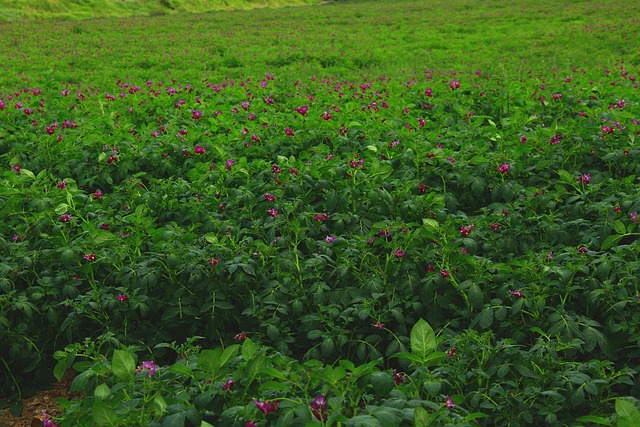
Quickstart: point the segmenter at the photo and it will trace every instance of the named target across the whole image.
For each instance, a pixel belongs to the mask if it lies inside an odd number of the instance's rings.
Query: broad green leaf
[[[198,368],[203,371],[214,374],[216,373],[220,366],[220,347],[212,350],[210,349],[203,350],[198,354],[197,359]]]
[[[611,426],[611,424],[608,420],[607,418],[599,416],[591,415],[588,415],[580,417],[575,422],[584,423],[596,424],[600,425]]]
[[[207,233],[204,235],[204,239],[208,242],[213,244],[217,244],[218,243],[218,239],[215,233],[209,232],[211,233]]]
[[[135,369],[135,362],[132,355],[126,351],[122,350],[115,350],[113,355],[111,367],[114,375],[119,379],[127,379],[133,376]]]
[[[224,349],[220,357],[220,367],[224,366],[231,359],[236,357],[238,353],[238,351],[240,347],[238,344],[233,344]]]
[[[423,359],[436,349],[436,340],[434,331],[428,323],[423,319],[421,317],[411,330],[410,337],[411,352],[416,354]]]
[[[248,361],[252,359],[256,356],[257,352],[258,351],[256,346],[250,338],[246,338],[243,343],[241,351],[242,356],[245,361]]]
[[[424,359],[418,355],[414,353],[404,352],[400,352],[392,355],[390,357],[394,358],[398,358],[411,361],[411,362],[418,363],[420,362]]]
[[[427,230],[435,233],[439,232],[439,227],[440,227],[439,223],[435,220],[430,218],[423,218],[423,225]]]
[[[159,391],[154,397],[153,406],[154,404],[154,411],[157,417],[159,417],[165,412],[168,405],[162,395],[161,395]]]
[[[55,211],[57,215],[61,215],[65,214],[68,210],[69,209],[69,205],[65,203],[62,203],[57,206],[56,205]]]
[[[428,412],[425,408],[421,407],[416,407],[414,411],[414,427],[427,427],[431,426],[433,419],[433,415]]]
[[[600,249],[602,250],[606,250],[616,245],[624,236],[622,235],[610,235],[605,239],[601,245]]]
[[[490,416],[488,415],[480,412],[476,412],[474,413],[469,414],[465,417],[465,421],[471,421],[477,419],[483,418],[487,418]]]
[[[638,420],[640,420],[640,410],[632,403],[622,398],[616,399],[615,407],[617,418],[617,427],[638,427]]]
[[[104,402],[96,401],[91,407],[91,415],[93,420],[97,426],[113,426],[118,425],[118,417],[114,410]]]
[[[614,224],[614,228],[617,234],[626,234],[626,228],[623,222],[619,220],[617,220]]]
[[[96,387],[94,391],[94,395],[97,401],[106,400],[109,396],[111,391],[108,385],[104,383],[102,383]]]
[[[478,316],[478,322],[481,328],[486,329],[492,325],[493,321],[493,309],[489,308],[485,310]]]

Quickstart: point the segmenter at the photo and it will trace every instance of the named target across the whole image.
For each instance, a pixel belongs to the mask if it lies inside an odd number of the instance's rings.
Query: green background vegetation
[[[296,6],[318,3],[318,0],[4,0],[0,6],[0,21],[15,20],[46,19],[54,18],[63,19],[88,19],[102,17],[151,16],[189,12],[196,13],[211,11],[251,9],[266,7]]]

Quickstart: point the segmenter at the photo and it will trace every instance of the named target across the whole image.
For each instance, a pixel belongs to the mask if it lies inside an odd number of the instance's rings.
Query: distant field
[[[612,66],[623,58],[627,67],[640,65],[640,54],[632,43],[638,39],[638,23],[632,19],[640,13],[638,2],[626,4],[624,14],[607,13],[613,2],[576,2],[558,7],[555,1],[522,2],[493,0],[479,3],[466,0],[393,2],[382,0],[333,2],[293,8],[146,17],[110,18],[99,17],[110,8],[90,10],[91,20],[38,20],[0,24],[0,47],[2,54],[0,86],[27,80],[32,82],[61,81],[83,83],[99,79],[140,78],[178,75],[182,78],[197,79],[221,75],[236,75],[286,69],[290,76],[297,73],[344,74],[356,71],[382,73],[424,68],[472,72],[480,67],[493,74],[547,70]],[[124,2],[132,7],[143,3]]]
[[[297,6],[301,5],[319,3],[319,0],[74,0],[4,0],[0,6],[0,21],[39,19],[90,19],[102,17],[151,16],[189,12],[198,13],[215,10],[238,10],[270,7]]]

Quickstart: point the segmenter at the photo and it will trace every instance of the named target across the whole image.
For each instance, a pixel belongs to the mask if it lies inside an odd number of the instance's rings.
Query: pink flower
[[[294,132],[291,128],[285,127],[284,130],[285,134],[292,137],[294,136]]]
[[[230,159],[226,161],[225,164],[226,169],[230,171],[231,170],[233,165],[234,165],[236,161],[232,159]]]
[[[327,403],[326,398],[322,395],[321,395],[314,398],[309,404],[309,406],[312,412],[313,416],[317,419],[321,421],[327,421],[327,416],[326,412],[327,408]]]
[[[271,402],[265,401],[258,401],[258,400],[254,398],[253,400],[258,409],[259,410],[266,415],[270,414],[272,412],[276,412],[278,409],[279,401],[276,400]]]
[[[503,164],[498,166],[498,169],[501,174],[507,174],[509,170],[510,166],[510,164],[506,163]]]
[[[21,166],[19,164],[15,164],[13,167],[13,170],[17,173],[19,174],[21,171]]]
[[[213,267],[214,267],[220,262],[220,258],[218,257],[214,258],[212,258],[208,260],[208,263]]]
[[[267,210],[267,213],[272,217],[276,217],[278,215],[278,211],[276,209],[272,208],[271,208]]]
[[[96,260],[96,255],[93,253],[89,254],[83,255],[83,258],[84,260],[92,262]]]
[[[449,84],[450,88],[452,91],[457,89],[460,88],[460,82],[456,80],[451,80]]]
[[[206,152],[206,148],[205,147],[200,145],[201,144],[196,144],[194,148],[194,150],[195,154],[200,155],[204,154]]]
[[[630,214],[630,218],[632,222],[637,223],[638,221],[638,213],[636,212],[634,212]]]
[[[127,300],[129,298],[126,295],[121,293],[117,295],[117,300],[121,302],[123,302]]]
[[[150,377],[155,374],[158,368],[158,366],[152,361],[144,361],[138,368],[134,373],[136,375],[141,372],[144,371],[148,371],[148,377]]]
[[[59,217],[60,222],[65,223],[69,222],[71,218],[71,215],[69,214],[64,214]]]
[[[295,110],[301,115],[304,116],[308,113],[308,108],[305,104],[305,106],[298,107],[297,106]]]
[[[394,252],[394,256],[401,258],[405,256],[406,255],[405,251],[401,250],[402,249],[398,249]]]
[[[327,243],[331,243],[335,241],[336,239],[336,237],[328,235],[327,235],[325,239],[325,240]]]
[[[327,213],[322,213],[324,214],[315,214],[314,216],[314,220],[321,222],[327,220],[329,216]]]
[[[518,298],[524,298],[524,295],[521,291],[521,289],[517,289],[516,291],[509,291],[509,294]]]
[[[582,246],[578,248],[578,252],[581,254],[587,254],[588,250],[585,246]]]
[[[222,390],[228,390],[235,386],[236,382],[231,379],[229,379],[226,383],[221,386]]]
[[[577,182],[585,184],[588,184],[591,180],[591,176],[588,174],[583,174],[577,178]]]
[[[393,378],[394,376],[394,381],[395,385],[398,385],[404,382],[406,375],[402,372],[398,372],[394,369],[392,372]]]
[[[266,193],[264,194],[263,195],[264,199],[270,202],[271,202],[275,201],[275,197],[273,195]]]
[[[95,199],[99,199],[103,197],[103,192],[99,189],[97,189],[93,194],[93,198]]]
[[[448,278],[450,277],[450,273],[445,269],[441,269],[443,270],[440,270],[440,273],[443,278]]]
[[[465,226],[461,226],[460,229],[461,235],[464,237],[468,236],[471,233],[475,227],[472,223],[471,225]]]
[[[448,395],[446,397],[445,407],[449,409],[451,409],[455,408],[455,405],[452,398]]]
[[[449,358],[450,359],[454,357],[456,355],[457,351],[455,348],[449,348],[446,352],[446,353]]]
[[[378,330],[382,330],[385,326],[385,324],[381,322],[378,322],[371,325]]]
[[[234,336],[234,340],[235,339],[239,341],[243,341],[247,339],[248,338],[248,334],[244,332],[240,332]]]
[[[61,182],[57,184],[57,188],[59,189],[63,189],[67,187],[67,185],[66,181],[61,181]]]
[[[325,111],[321,116],[324,120],[331,120],[332,116],[330,112],[329,111]]]
[[[195,120],[197,120],[201,118],[202,114],[201,112],[197,110],[193,110],[192,113],[191,118]]]

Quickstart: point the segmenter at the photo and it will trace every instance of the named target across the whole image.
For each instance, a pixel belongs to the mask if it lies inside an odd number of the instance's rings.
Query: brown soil
[[[69,391],[74,375],[72,371],[68,371],[63,378],[61,382],[56,382],[51,390],[40,390],[33,396],[23,400],[23,408],[22,415],[18,417],[13,416],[8,409],[0,410],[0,427],[38,427],[42,426],[41,416],[42,410],[46,410],[49,415],[53,417],[61,414],[62,412],[55,401],[56,398],[63,397],[70,399],[74,397],[79,397],[79,393],[73,393]]]

